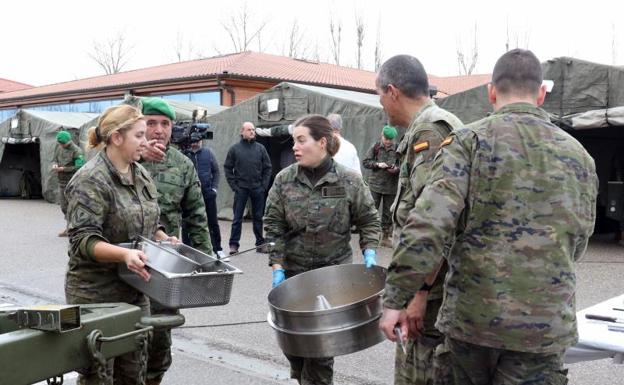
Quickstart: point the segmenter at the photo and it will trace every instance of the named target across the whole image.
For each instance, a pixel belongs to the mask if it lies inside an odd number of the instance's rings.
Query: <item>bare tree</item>
[[[124,67],[128,62],[130,52],[132,47],[128,44],[124,31],[119,31],[116,35],[104,41],[93,41],[93,51],[88,55],[108,74],[120,73]]]
[[[381,35],[381,14],[380,14],[378,19],[377,32],[375,45],[374,58],[374,67],[375,71],[378,71],[382,64],[382,58]]]
[[[505,50],[508,51],[511,49],[520,48],[525,49],[529,49],[530,41],[530,28],[525,27],[522,30],[518,28],[512,30],[510,35],[509,21],[507,19],[506,38]],[[521,35],[523,36],[521,41]]]
[[[258,45],[260,52],[262,49],[260,34],[267,25],[268,21],[264,20],[255,23],[255,21],[249,10],[246,1],[238,12],[230,14],[221,24],[227,33],[230,39],[235,52],[240,52],[247,51],[255,39],[258,43]]]
[[[362,69],[362,49],[365,33],[365,28],[363,20],[361,16],[356,14],[355,18],[356,26],[356,42],[357,46],[356,61],[358,69]]]
[[[302,31],[297,20],[295,19],[292,24],[289,32],[288,39],[288,51],[287,56],[294,58],[305,58],[308,48],[304,44],[304,31]]]
[[[174,43],[173,47],[175,58],[178,62],[180,62],[188,60],[192,60],[193,57],[200,58],[202,57],[201,53],[195,52],[195,49],[193,43],[185,38],[182,32],[178,30],[176,35],[176,39]]]
[[[333,14],[330,18],[329,24],[331,41],[331,53],[333,58],[336,65],[340,65],[341,47],[341,41],[342,23],[340,19],[334,20]]]
[[[473,40],[473,44],[469,51],[470,52],[465,53],[461,41],[461,39],[458,35],[457,44],[457,51],[456,49],[459,71],[459,75],[470,75],[474,70],[476,66],[478,59],[477,29],[477,25],[475,22],[474,29]]]

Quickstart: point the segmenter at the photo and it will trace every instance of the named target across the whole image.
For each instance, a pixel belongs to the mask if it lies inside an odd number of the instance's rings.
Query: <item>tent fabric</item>
[[[547,94],[542,108],[549,113],[551,121],[569,133],[580,142],[594,159],[599,180],[597,232],[606,232],[619,231],[616,224],[605,218],[606,207],[609,200],[608,181],[624,181],[624,68],[605,65],[564,57],[550,60],[542,63],[544,79],[554,81],[552,91]],[[493,110],[487,99],[487,84],[438,100],[438,105],[457,115],[466,124],[473,122],[487,116]]]
[[[309,114],[320,114],[325,116],[331,113],[339,113],[343,119],[342,135],[355,146],[361,158],[369,147],[380,138],[381,129],[387,124],[387,119],[377,95],[345,90],[283,82],[261,93],[207,119],[214,129],[214,140],[206,142],[215,154],[217,160],[222,169],[229,148],[240,140],[239,131],[244,121],[252,122],[258,128],[264,129],[279,125],[291,124],[300,117]],[[266,146],[273,164],[273,176],[286,165],[292,160],[292,140],[290,136],[285,135],[278,137],[258,137],[258,141]],[[223,178],[219,190],[218,198],[219,218],[231,219],[232,213],[233,193]],[[262,130],[268,136],[269,130]],[[404,130],[399,131],[400,138]]]
[[[51,165],[55,148],[57,144],[56,137],[58,131],[65,130],[72,134],[73,140],[78,144],[79,132],[79,127],[98,115],[87,113],[42,111],[24,109],[16,111],[15,115],[0,124],[0,154],[0,196],[19,196],[19,185],[23,175],[28,172],[41,176],[41,183],[43,198],[50,202],[58,202],[58,182],[56,174],[51,169]],[[29,140],[34,147],[29,147],[30,151],[23,151]],[[17,119],[17,127],[12,128],[12,119]],[[38,154],[31,152],[38,147]],[[23,146],[21,147],[6,147],[8,146]]]
[[[554,87],[547,95],[542,106],[551,116],[552,120],[563,126],[575,129],[589,129],[622,124],[621,110],[614,108],[624,106],[624,69],[620,67],[599,64],[566,57],[552,59],[542,63],[543,79],[554,81]],[[470,123],[480,119],[492,112],[492,108],[487,99],[487,85],[484,85],[438,100],[439,106],[454,113],[465,123]]]

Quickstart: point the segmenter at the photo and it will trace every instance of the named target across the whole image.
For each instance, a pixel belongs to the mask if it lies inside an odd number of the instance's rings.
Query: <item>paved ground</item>
[[[294,384],[288,378],[288,366],[277,345],[271,329],[264,321],[268,310],[266,295],[270,288],[271,277],[266,255],[251,253],[234,258],[231,262],[244,271],[244,275],[235,278],[231,302],[226,306],[185,310],[186,326],[174,331],[174,363],[163,384]],[[56,236],[63,226],[62,216],[57,206],[40,201],[0,200],[0,267],[0,302],[32,303],[63,302],[63,283],[67,260],[67,239]],[[578,309],[584,308],[624,292],[624,249],[605,241],[593,241],[585,259],[578,264]],[[336,384],[392,384],[393,345],[386,342],[361,352],[336,358]],[[624,374],[624,366],[611,364],[610,359],[569,365],[571,384],[592,384],[611,385],[620,384]],[[254,246],[250,227],[247,222],[243,229],[244,238],[241,243],[241,249]],[[225,246],[229,235],[229,222],[221,222]],[[387,249],[381,253],[380,264],[387,265],[390,257]],[[71,373],[65,383],[73,383]]]

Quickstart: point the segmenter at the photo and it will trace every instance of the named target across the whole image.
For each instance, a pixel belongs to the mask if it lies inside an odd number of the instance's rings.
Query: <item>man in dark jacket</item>
[[[217,214],[217,205],[216,201],[220,175],[219,167],[216,159],[212,151],[206,146],[202,146],[202,140],[191,143],[190,147],[191,151],[186,154],[194,164],[200,180],[202,193],[205,205],[212,247],[219,258],[224,258],[224,254],[222,250],[220,230]],[[183,230],[183,237],[187,235]]]
[[[262,219],[265,201],[265,193],[269,186],[272,168],[268,154],[264,146],[255,141],[255,126],[250,122],[245,122],[241,129],[241,141],[229,149],[224,165],[225,175],[230,188],[235,192],[233,207],[234,215],[229,243],[230,255],[238,252],[243,216],[247,200],[251,199],[253,223],[253,229],[256,240],[257,252],[268,253],[268,248],[264,246],[264,240],[262,232]]]

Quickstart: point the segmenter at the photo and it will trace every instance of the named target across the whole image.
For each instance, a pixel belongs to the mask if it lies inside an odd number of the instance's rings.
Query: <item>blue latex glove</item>
[[[369,268],[376,265],[376,251],[372,249],[365,249],[363,253],[364,258],[364,262],[367,268]]]
[[[272,273],[272,286],[273,288],[277,286],[282,283],[285,279],[285,273],[284,269],[274,269]]]

